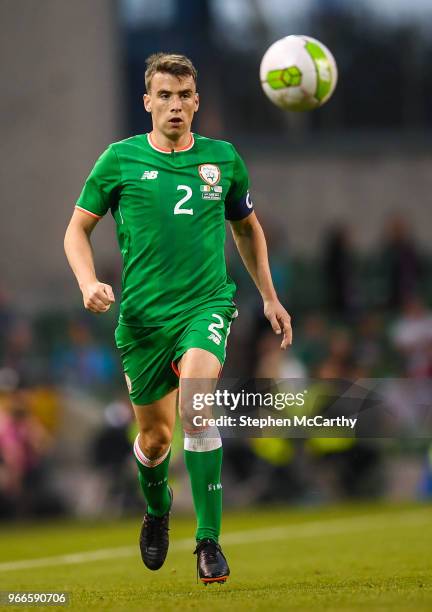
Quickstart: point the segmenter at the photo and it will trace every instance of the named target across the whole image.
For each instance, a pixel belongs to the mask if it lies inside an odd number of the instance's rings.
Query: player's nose
[[[172,111],[181,110],[182,106],[182,101],[180,97],[181,96],[173,96],[172,101],[171,109]]]

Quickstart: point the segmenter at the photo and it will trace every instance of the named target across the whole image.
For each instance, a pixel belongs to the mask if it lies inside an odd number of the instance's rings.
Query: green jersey
[[[149,134],[132,137],[110,145],[97,161],[86,182],[76,206],[83,211],[100,218],[110,210],[116,223],[118,241],[123,258],[122,291],[120,324],[145,326],[159,324],[211,301],[220,299],[232,301],[236,286],[227,274],[224,251],[225,233],[225,220],[239,220],[250,214],[253,208],[248,192],[248,174],[242,159],[230,143],[192,134],[190,142],[184,149],[172,152],[156,147]]]

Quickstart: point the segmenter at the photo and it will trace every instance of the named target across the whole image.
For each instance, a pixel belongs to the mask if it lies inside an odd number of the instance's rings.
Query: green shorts
[[[161,398],[170,391],[178,387],[178,374],[177,363],[189,348],[200,348],[208,351],[215,355],[223,366],[226,354],[226,345],[232,320],[238,315],[234,304],[227,303],[223,305],[202,307],[197,311],[191,311],[166,323],[149,327],[128,326],[120,323],[115,330],[116,345],[120,352],[129,393],[132,403],[139,405],[149,404]]]

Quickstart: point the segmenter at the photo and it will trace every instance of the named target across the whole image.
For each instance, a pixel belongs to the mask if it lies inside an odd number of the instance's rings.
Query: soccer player
[[[98,221],[110,210],[116,223],[118,240],[123,258],[122,293],[119,322],[115,332],[116,343],[121,354],[127,385],[139,428],[134,448],[139,480],[147,505],[140,536],[142,561],[149,569],[156,570],[164,564],[168,548],[168,527],[173,494],[168,484],[170,448],[176,416],[177,399],[185,433],[184,452],[197,520],[196,547],[198,573],[202,582],[224,582],[229,574],[229,567],[218,542],[222,509],[222,487],[221,483],[222,443],[217,428],[192,428],[190,414],[190,393],[186,390],[185,380],[198,380],[204,386],[218,378],[225,359],[226,344],[232,320],[238,315],[233,300],[235,285],[227,274],[224,254],[225,218],[229,221],[238,250],[263,299],[264,313],[276,334],[282,334],[281,348],[285,349],[291,342],[290,317],[277,298],[270,274],[265,237],[256,216],[248,190],[248,174],[244,163],[232,144],[191,133],[191,123],[200,103],[196,87],[197,72],[190,60],[182,55],[159,53],[148,57],[145,78],[144,108],[152,116],[152,131],[111,144],[96,162],[79,197],[65,236],[65,251],[82,293],[85,308],[95,313],[105,313],[115,300],[111,286],[99,281],[95,271],[90,236]]]

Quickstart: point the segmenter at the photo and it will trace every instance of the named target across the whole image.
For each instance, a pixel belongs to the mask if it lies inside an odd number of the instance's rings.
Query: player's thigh
[[[212,415],[211,409],[208,405],[200,409],[199,414],[195,408],[196,403],[194,399],[200,399],[214,392],[221,369],[221,364],[218,358],[213,354],[206,350],[199,348],[189,348],[179,362],[180,379],[179,382],[179,411],[184,431],[192,433],[202,428],[199,426],[195,425],[194,417],[198,414],[202,417],[211,419]]]
[[[218,378],[220,372],[222,367],[221,363],[215,355],[207,350],[194,347],[187,350],[179,361],[178,367],[180,374],[180,384],[182,379],[191,378],[200,378],[205,379]]]
[[[237,313],[234,305],[228,303],[224,305],[213,305],[195,314],[176,345],[174,361],[177,365],[180,372],[179,397],[179,411],[182,419],[183,427],[186,431],[191,431],[193,419],[196,414],[194,407],[194,398],[213,393],[225,359],[227,341],[230,331],[231,324]],[[201,415],[211,418],[211,411],[209,406],[201,410]]]

